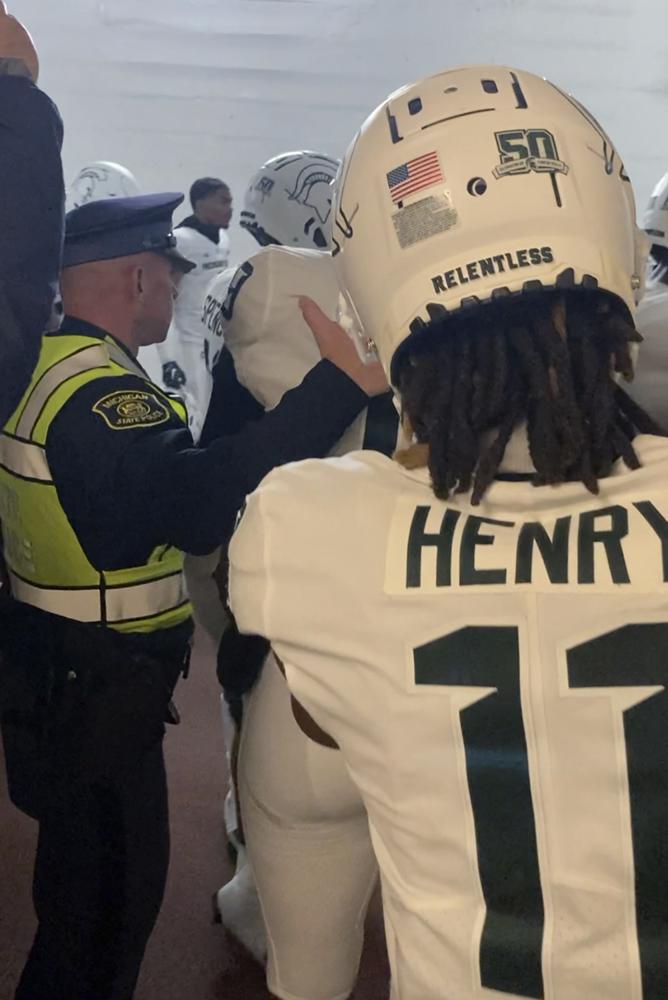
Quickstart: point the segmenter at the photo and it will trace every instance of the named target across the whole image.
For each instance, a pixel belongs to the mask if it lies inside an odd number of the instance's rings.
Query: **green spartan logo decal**
[[[549,131],[542,129],[517,129],[494,133],[501,158],[500,165],[494,169],[493,174],[498,179],[510,176],[532,172],[543,173],[568,173],[569,168],[559,157],[554,137]]]

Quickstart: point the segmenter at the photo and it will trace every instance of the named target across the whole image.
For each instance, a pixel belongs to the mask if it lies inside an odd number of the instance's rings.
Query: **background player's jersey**
[[[316,301],[323,311],[332,318],[336,317],[339,291],[330,253],[277,246],[262,249],[241,266],[231,278],[229,270],[220,275],[208,289],[203,316],[208,345],[205,350],[212,368],[224,343],[232,356],[238,380],[266,410],[273,409],[287,391],[300,384],[304,377],[321,359],[315,340],[298,307],[298,297],[305,294]],[[396,442],[398,419],[388,396],[372,401],[367,411],[357,418],[334,449],[334,454],[342,454],[365,447],[391,452]]]
[[[200,319],[202,333],[204,340],[204,351],[205,361],[208,371],[212,374],[224,345],[224,335],[228,322],[226,318],[231,313],[230,304],[233,309],[236,296],[230,290],[234,278],[238,273],[241,281],[246,273],[246,264],[238,268],[234,266],[225,268],[211,281],[207,287]]]
[[[627,391],[636,400],[657,420],[662,427],[668,429],[668,286],[659,280],[648,283],[647,290],[638,308],[636,315],[636,326],[644,339],[640,347],[635,376]]]
[[[211,391],[211,377],[205,361],[205,338],[201,318],[207,289],[213,277],[228,267],[229,255],[229,238],[225,230],[220,230],[220,239],[217,245],[201,233],[186,226],[175,228],[178,252],[196,264],[195,268],[182,278],[174,308],[174,316],[166,338],[162,343],[143,348],[139,351],[139,360],[153,382],[182,397],[187,405],[190,428],[196,441],[203,424]]]
[[[397,1000],[666,1000],[668,987],[668,440],[641,436],[635,443],[644,467],[631,473],[619,463],[596,497],[577,484],[535,489],[529,482],[496,481],[478,508],[461,495],[445,503],[434,499],[426,470],[407,471],[380,455],[368,453],[276,469],[249,500],[231,547],[230,601],[240,629],[268,637],[286,668],[291,691],[337,741],[364,799],[381,872],[388,943]],[[530,467],[522,432],[511,439],[506,468],[521,470]]]
[[[174,320],[181,330],[184,337],[195,340],[201,346],[203,338],[201,322],[203,305],[207,289],[214,277],[229,267],[229,237],[226,231],[221,229],[217,245],[201,233],[184,225],[174,230],[178,251],[197,266],[182,279],[177,300],[175,305]]]

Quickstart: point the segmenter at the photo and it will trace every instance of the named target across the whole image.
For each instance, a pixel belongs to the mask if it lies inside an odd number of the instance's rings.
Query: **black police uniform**
[[[172,692],[187,655],[191,624],[143,635],[119,632],[54,616],[14,600],[5,618],[3,649],[5,665],[0,693],[9,782],[13,800],[41,822],[33,891],[40,926],[16,996],[20,1000],[130,1000],[142,958],[162,900],[168,856],[168,818],[162,740]],[[326,453],[368,401],[366,394],[332,364],[323,360],[276,409],[235,436],[213,441],[207,449],[195,449],[189,430],[175,415],[157,425],[111,428],[94,406],[111,392],[147,390],[141,373],[104,377],[82,386],[62,407],[50,426],[45,451],[61,505],[89,561],[100,571],[143,565],[157,545],[172,545],[197,555],[209,552],[232,533],[233,521],[246,496],[275,464]],[[165,199],[161,228],[154,199],[120,199],[84,206],[69,215],[64,265],[141,252],[175,253],[169,223],[175,199]],[[106,334],[77,317],[65,317],[63,336],[77,332],[103,339]]]

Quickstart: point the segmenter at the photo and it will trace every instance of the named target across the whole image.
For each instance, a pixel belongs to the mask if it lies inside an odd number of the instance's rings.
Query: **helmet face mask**
[[[139,185],[133,174],[126,168],[119,164],[107,161],[97,161],[81,169],[72,183],[68,192],[68,210],[80,207],[89,202],[114,197],[129,197],[141,194]]]
[[[278,244],[293,247],[328,250],[331,242],[332,184],[339,167],[339,161],[326,155],[309,151],[296,151],[282,154],[267,161],[252,178],[245,195],[240,225],[252,234],[260,245]]]
[[[392,94],[366,121],[347,152],[335,189],[334,258],[340,281],[365,335],[373,339],[388,373],[397,348],[436,317],[497,299],[553,287],[599,289],[617,297],[631,313],[641,288],[647,242],[635,225],[635,204],[631,186],[616,148],[593,116],[574,99],[538,76],[498,66],[468,67],[438,74]]]

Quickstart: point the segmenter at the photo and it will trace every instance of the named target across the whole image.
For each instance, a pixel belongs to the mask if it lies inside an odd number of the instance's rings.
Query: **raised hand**
[[[322,357],[330,361],[349,376],[370,397],[376,396],[388,391],[389,387],[384,371],[379,362],[365,364],[360,357],[350,337],[339,324],[329,318],[314,301],[306,297],[299,297],[299,304],[303,317],[313,333]]]

